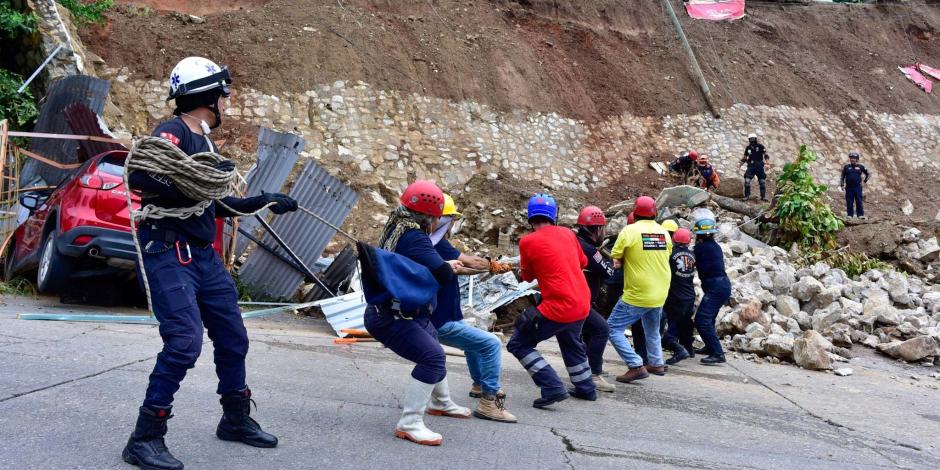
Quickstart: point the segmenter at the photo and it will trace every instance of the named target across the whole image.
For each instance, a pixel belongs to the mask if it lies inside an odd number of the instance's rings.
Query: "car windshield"
[[[124,159],[116,155],[109,155],[102,158],[97,167],[98,171],[111,175],[118,176],[124,176]]]

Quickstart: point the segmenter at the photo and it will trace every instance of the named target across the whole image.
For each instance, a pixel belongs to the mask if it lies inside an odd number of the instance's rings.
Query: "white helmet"
[[[186,95],[194,94],[221,87],[223,96],[229,96],[228,87],[232,82],[228,69],[224,66],[219,66],[210,60],[200,57],[187,57],[180,61],[173,69],[169,79],[169,94],[167,101]]]
[[[748,135],[748,139],[750,140],[754,139],[755,141],[758,137],[756,133],[751,133]]]

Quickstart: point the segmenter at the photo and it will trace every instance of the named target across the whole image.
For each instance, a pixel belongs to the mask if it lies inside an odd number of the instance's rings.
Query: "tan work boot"
[[[592,379],[596,390],[609,393],[615,391],[616,387],[605,380],[600,374],[592,375]]]
[[[476,418],[508,423],[517,423],[517,418],[505,409],[504,398],[497,395],[483,395],[480,400],[476,409],[473,413]]]
[[[625,374],[616,377],[616,381],[624,383],[629,383],[633,381],[648,378],[649,374],[644,366],[634,368],[630,368]]]

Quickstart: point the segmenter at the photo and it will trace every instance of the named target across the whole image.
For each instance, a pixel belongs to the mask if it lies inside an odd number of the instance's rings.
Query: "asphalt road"
[[[707,367],[687,361],[664,377],[653,377],[635,385],[618,384],[618,390],[592,403],[569,399],[548,412],[530,407],[537,392],[528,375],[510,355],[503,354],[508,408],[520,418],[520,424],[429,417],[429,426],[445,436],[441,448],[422,447],[392,437],[400,411],[399,402],[411,366],[377,345],[336,346],[324,321],[283,316],[248,321],[251,344],[248,375],[259,408],[252,415],[281,439],[277,449],[257,449],[216,439],[214,429],[220,415],[210,342],[178,394],[167,444],[189,469],[385,468],[470,469],[740,468],[940,468],[940,380],[927,376],[937,368],[900,365],[870,355],[852,364],[856,374],[848,377],[733,359],[723,367]],[[0,469],[99,469],[128,468],[120,459],[120,451],[130,433],[160,341],[155,326],[53,322],[16,320],[15,314],[50,309],[25,299],[0,299]],[[459,403],[472,405],[465,392],[471,384],[462,357],[448,357],[450,383]],[[608,371],[615,375],[626,370],[608,349]],[[564,369],[552,344],[547,355],[559,371]]]

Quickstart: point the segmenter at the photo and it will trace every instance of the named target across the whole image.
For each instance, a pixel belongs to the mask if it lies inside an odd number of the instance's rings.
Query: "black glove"
[[[275,202],[276,204],[268,208],[274,213],[280,215],[289,212],[296,211],[298,208],[298,204],[296,200],[284,194],[278,193],[266,193],[262,192],[262,197],[265,205]]]
[[[212,165],[214,169],[225,172],[230,172],[235,170],[236,166],[234,162],[230,160],[224,160]]]

